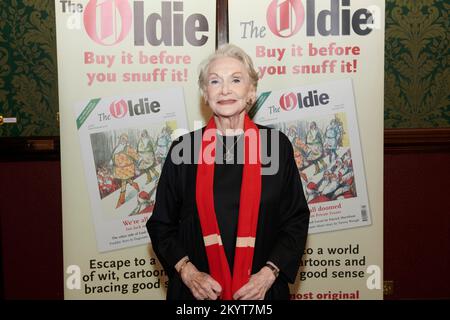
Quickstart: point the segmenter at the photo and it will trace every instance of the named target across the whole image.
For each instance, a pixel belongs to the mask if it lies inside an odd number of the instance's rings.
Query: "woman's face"
[[[254,87],[251,83],[249,75],[243,63],[236,59],[229,57],[221,57],[215,59],[210,63],[206,77],[206,90],[204,90],[204,96],[215,115],[221,117],[231,117],[236,116],[244,112],[247,105],[250,101],[254,103],[256,96],[256,91]]]

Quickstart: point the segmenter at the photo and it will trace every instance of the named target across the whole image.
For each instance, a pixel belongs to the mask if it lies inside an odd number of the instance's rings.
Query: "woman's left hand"
[[[250,277],[249,282],[243,286],[234,294],[233,299],[236,300],[263,300],[267,291],[271,287],[274,282],[276,278],[274,274],[270,268],[264,266],[258,273],[254,274]]]

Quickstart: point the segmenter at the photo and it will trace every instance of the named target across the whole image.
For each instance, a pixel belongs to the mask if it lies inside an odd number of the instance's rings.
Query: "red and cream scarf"
[[[222,300],[232,300],[234,293],[248,282],[251,274],[261,194],[261,173],[260,150],[260,139],[258,127],[245,114],[244,127],[244,163],[240,197],[238,224],[233,273],[231,274],[230,269],[222,242],[215,212],[213,190],[215,149],[216,145],[216,127],[213,116],[210,120],[203,134],[199,160],[197,167],[196,194],[196,200],[211,276],[222,285]],[[210,153],[210,160],[206,159],[205,153]]]

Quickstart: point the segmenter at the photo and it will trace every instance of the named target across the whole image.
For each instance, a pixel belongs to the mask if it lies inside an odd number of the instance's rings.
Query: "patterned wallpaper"
[[[421,128],[450,127],[450,99],[449,68],[449,36],[450,24],[448,13],[450,6],[449,1],[419,0],[387,0],[386,6],[385,74],[385,128]]]
[[[443,127],[450,128],[449,77],[449,23],[448,12],[450,6],[448,0],[386,0],[385,98],[385,128],[426,128]],[[53,136],[59,134],[57,116],[58,108],[56,46],[55,35],[54,0],[1,0],[0,5],[0,115],[7,117],[17,117],[20,122],[16,125],[0,125],[0,136]]]
[[[0,137],[7,136],[54,136],[59,135],[59,130],[57,118],[58,106],[56,43],[54,7],[54,0],[1,0],[0,5],[0,115],[7,117],[17,117],[18,125],[8,124],[0,125]]]

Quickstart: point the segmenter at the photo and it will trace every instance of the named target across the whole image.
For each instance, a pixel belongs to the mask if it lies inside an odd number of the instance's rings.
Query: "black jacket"
[[[167,299],[195,299],[188,288],[184,284],[173,266],[182,258],[187,255],[195,266],[201,271],[208,273],[208,264],[195,197],[197,165],[192,163],[193,158],[198,152],[200,140],[194,141],[194,137],[201,137],[201,131],[195,131],[181,137],[173,143],[163,167],[157,190],[155,207],[152,215],[147,223],[147,227],[154,251],[169,276]],[[288,282],[293,283],[296,279],[307,236],[309,221],[309,210],[304,195],[299,174],[293,155],[293,149],[287,137],[283,133],[258,125],[260,130],[267,130],[269,138],[262,142],[263,153],[273,148],[273,143],[278,143],[279,167],[275,175],[262,175],[261,199],[252,269],[252,273],[258,272],[269,260],[280,268],[280,275],[266,295],[266,299],[289,299]],[[175,164],[171,153],[180,148],[180,143],[190,146],[191,159],[190,163]]]

